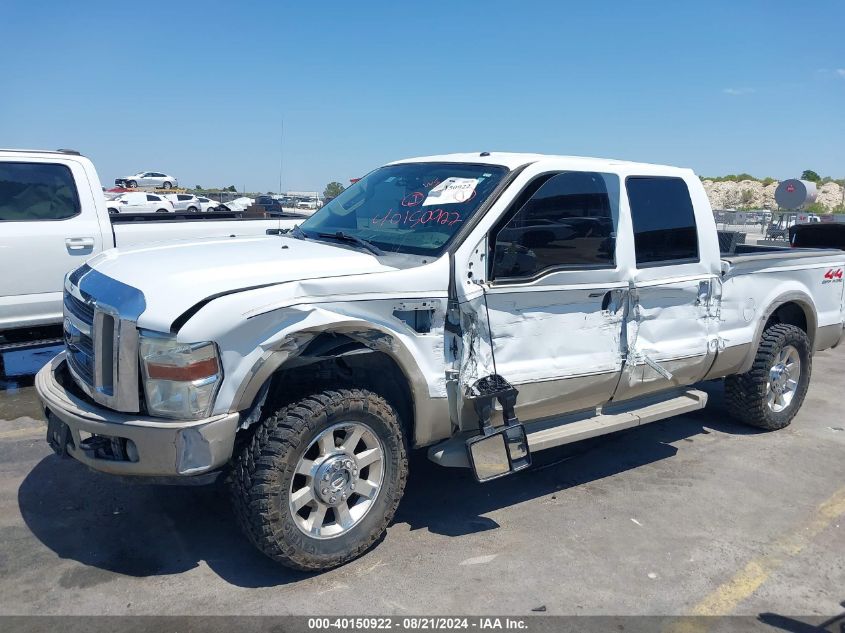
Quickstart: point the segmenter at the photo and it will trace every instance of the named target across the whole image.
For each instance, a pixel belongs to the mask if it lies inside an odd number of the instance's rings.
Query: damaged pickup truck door
[[[713,361],[718,347],[718,315],[721,287],[718,275],[719,261],[710,261],[710,254],[719,250],[704,239],[716,231],[698,231],[689,188],[682,178],[630,176],[624,180],[630,209],[636,263],[632,269],[628,294],[623,342],[626,353],[626,361],[614,400],[621,401],[678,386],[691,384],[703,378]],[[698,218],[699,225],[705,220]]]
[[[456,263],[457,285],[463,335],[459,379],[462,394],[479,377],[496,372],[518,389],[516,416],[524,422],[597,406],[609,400],[617,386],[622,365],[621,338],[624,299],[627,283],[623,267],[616,263],[616,236],[619,220],[619,178],[615,174],[572,171],[538,174],[527,183],[469,256],[469,261]],[[466,420],[469,412],[463,403],[461,420]],[[469,430],[467,422],[460,425]]]

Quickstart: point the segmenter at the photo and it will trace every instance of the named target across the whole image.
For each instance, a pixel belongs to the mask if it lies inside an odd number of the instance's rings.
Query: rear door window
[[[58,164],[36,163],[0,162],[0,221],[34,221],[61,220],[73,217],[80,213],[80,204],[74,180],[70,170],[67,166]]]
[[[683,179],[671,177],[635,176],[625,179],[634,232],[637,264],[641,266],[658,265],[664,262],[686,262],[699,260],[697,232],[694,210],[687,185]]]

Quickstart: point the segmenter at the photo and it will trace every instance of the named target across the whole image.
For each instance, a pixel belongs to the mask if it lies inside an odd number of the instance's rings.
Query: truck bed
[[[796,249],[785,247],[751,246],[740,245],[734,253],[721,253],[721,260],[732,267],[740,265],[761,262],[765,262],[767,267],[774,265],[781,262],[785,265],[793,265],[803,263],[819,263],[831,259],[838,261],[845,261],[845,252],[835,249],[814,249],[810,248]]]
[[[146,213],[133,213],[110,215],[115,246],[126,247],[143,243],[235,235],[277,234],[290,229],[307,219],[306,215],[287,214],[275,217],[251,217],[242,212],[208,212],[204,213],[170,213],[166,214]]]

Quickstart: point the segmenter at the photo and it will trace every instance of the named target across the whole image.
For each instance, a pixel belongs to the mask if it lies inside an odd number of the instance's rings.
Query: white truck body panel
[[[0,161],[14,163],[64,165],[71,171],[77,190],[79,214],[62,220],[0,221],[0,270],[5,271],[0,280],[0,330],[56,324],[62,321],[62,280],[66,274],[97,254],[117,246],[122,248],[157,242],[237,235],[265,235],[268,230],[290,229],[300,223],[300,219],[208,219],[185,221],[166,216],[163,220],[153,216],[146,221],[112,223],[97,174],[90,160],[75,154],[21,150],[0,150]]]
[[[845,267],[845,254],[782,254],[729,266],[721,259],[712,212],[699,179],[691,170],[610,160],[499,154],[487,158],[472,154],[413,159],[409,162],[486,163],[521,169],[453,250],[433,260],[395,255],[378,257],[356,247],[282,237],[219,239],[109,251],[89,262],[95,272],[143,291],[147,306],[137,319],[138,328],[173,334],[179,342],[215,341],[220,350],[225,378],[213,406],[214,415],[246,410],[272,371],[295,357],[321,332],[342,333],[394,358],[410,383],[414,399],[414,444],[423,446],[473,427],[461,395],[476,378],[493,373],[490,332],[499,372],[520,390],[517,411],[522,421],[530,421],[677,388],[707,377],[725,376],[750,361],[763,318],[780,293],[802,296],[819,318],[812,328],[828,327],[825,334],[808,333],[826,348],[837,343],[843,332],[843,283],[821,284],[826,267]],[[697,225],[699,261],[637,267],[630,213],[623,183],[619,199],[615,262],[612,268],[555,271],[530,281],[509,285],[487,280],[483,260],[488,234],[527,184],[542,173],[583,170],[626,176],[680,177],[688,186]],[[419,333],[395,315],[396,310],[433,308],[430,331]],[[452,274],[464,336],[458,339],[445,327]],[[606,309],[601,302],[610,292]]]

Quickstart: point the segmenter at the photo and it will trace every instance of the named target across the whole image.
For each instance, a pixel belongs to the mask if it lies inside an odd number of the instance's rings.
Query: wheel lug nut
[[[355,483],[353,482],[351,484],[350,482],[350,487],[353,491],[355,488]]]
[[[335,498],[337,497],[333,496],[329,498],[331,503],[335,503],[337,499]]]
[[[321,492],[322,492],[323,495],[327,495],[328,493],[328,488],[323,488]]]
[[[324,473],[323,479],[324,481],[328,481],[330,477],[328,473],[326,473],[325,475]]]
[[[341,498],[342,500],[346,500],[347,496],[345,493],[344,493]]]

